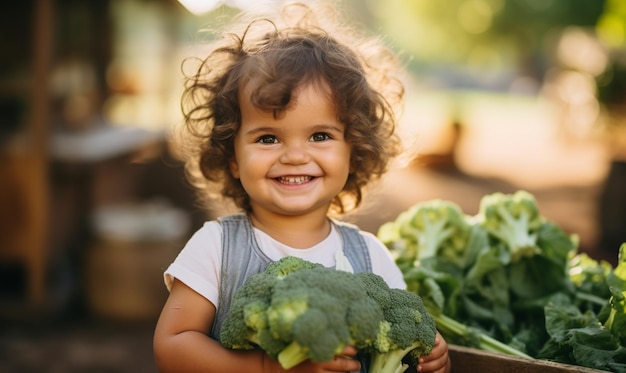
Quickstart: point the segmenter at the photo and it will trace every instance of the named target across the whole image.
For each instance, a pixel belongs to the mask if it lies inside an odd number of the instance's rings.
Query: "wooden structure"
[[[556,363],[544,360],[534,360],[493,353],[475,349],[454,345],[450,345],[450,356],[452,363],[452,373],[504,373],[533,373],[537,372],[546,373],[599,373],[603,371],[573,365]]]
[[[26,274],[26,293],[29,302],[35,305],[42,304],[45,295],[47,222],[49,196],[48,191],[48,134],[50,109],[48,91],[49,76],[52,54],[54,0],[34,0],[32,4],[32,22],[27,23],[33,26],[32,37],[33,41],[30,45],[30,61],[24,61],[30,68],[31,77],[25,86],[9,88],[27,91],[29,114],[26,125],[17,138],[0,148],[0,206],[0,259],[23,263]]]

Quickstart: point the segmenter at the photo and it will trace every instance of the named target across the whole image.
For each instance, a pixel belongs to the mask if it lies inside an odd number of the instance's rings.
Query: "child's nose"
[[[292,144],[287,144],[285,147],[280,159],[281,162],[287,164],[298,164],[307,163],[310,158],[305,145],[298,143],[294,143]]]

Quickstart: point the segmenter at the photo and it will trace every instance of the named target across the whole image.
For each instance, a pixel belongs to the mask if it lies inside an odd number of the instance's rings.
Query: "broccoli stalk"
[[[625,329],[626,323],[626,291],[623,292],[616,289],[612,288],[612,295],[609,301],[610,309],[608,317],[604,323],[604,327],[620,338],[625,339],[626,335]]]
[[[403,359],[413,351],[420,348],[423,343],[415,340],[411,345],[403,349],[398,348],[386,353],[373,353],[371,359],[371,363],[368,369],[369,372],[390,373],[402,373],[406,371],[409,365],[403,363]]]
[[[292,342],[283,349],[278,355],[277,359],[280,364],[283,368],[287,370],[309,359],[310,359],[309,353],[309,349],[303,346],[296,342]]]
[[[303,346],[296,342],[292,342],[283,349],[278,355],[277,359],[283,368],[287,370],[307,360],[311,359],[311,353],[310,348]],[[343,344],[338,344],[333,354],[339,354],[343,349],[347,345]]]
[[[610,309],[607,317],[603,324],[607,329],[623,343],[626,343],[626,242],[620,246],[618,256],[618,262],[616,266],[607,278],[607,284],[609,285],[611,296],[606,307]]]
[[[532,359],[532,357],[508,345],[493,338],[477,329],[469,327],[441,313],[437,315],[433,315],[438,329],[443,336],[449,341],[462,340],[461,345],[471,346],[478,349],[491,352],[505,354],[525,358]]]
[[[278,360],[282,367],[287,370],[305,361],[309,358],[308,354],[308,350],[296,342],[293,342],[288,345],[280,352],[278,356]]]

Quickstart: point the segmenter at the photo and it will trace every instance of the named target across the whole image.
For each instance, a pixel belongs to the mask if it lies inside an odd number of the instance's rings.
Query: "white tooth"
[[[306,182],[309,178],[305,176],[299,176],[295,177],[285,177],[281,178],[283,182],[291,184],[297,184],[301,183]]]

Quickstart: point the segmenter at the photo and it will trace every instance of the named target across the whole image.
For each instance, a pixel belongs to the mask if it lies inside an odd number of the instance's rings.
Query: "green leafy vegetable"
[[[559,362],[574,364],[602,370],[611,370],[622,372],[626,369],[626,348],[621,345],[619,339],[606,327],[599,321],[597,315],[591,311],[583,312],[566,298],[557,296],[545,307],[546,327],[550,337],[537,356]],[[614,370],[620,366],[621,370]]]
[[[419,295],[408,291],[390,288],[380,276],[370,273],[360,273],[354,274],[325,267],[294,257],[286,257],[272,264],[263,272],[253,276],[236,292],[230,312],[222,326],[220,337],[223,345],[233,349],[262,349],[271,357],[277,359],[284,369],[289,369],[308,359],[317,362],[328,361],[341,352],[345,346],[352,345],[370,356],[370,372],[383,373],[402,373],[409,366],[402,361],[406,359],[413,361],[432,350],[437,330],[433,318],[427,311]]]
[[[404,275],[408,290],[420,295],[429,312],[434,316],[439,330],[449,343],[520,356],[553,360],[566,363],[624,373],[624,350],[626,343],[626,243],[620,249],[619,265],[614,269],[608,262],[594,260],[584,253],[578,253],[578,239],[541,215],[534,196],[524,190],[511,194],[496,193],[482,197],[476,216],[465,215],[450,202],[437,200],[421,202],[401,213],[396,220],[383,224],[378,235],[391,251]],[[421,250],[429,254],[421,256]],[[414,222],[429,222],[420,225]]]
[[[610,289],[611,297],[609,301],[609,305],[605,308],[609,310],[609,314],[604,323],[605,327],[611,331],[620,341],[623,346],[626,346],[626,242],[620,247],[617,267],[607,277],[607,283]]]

